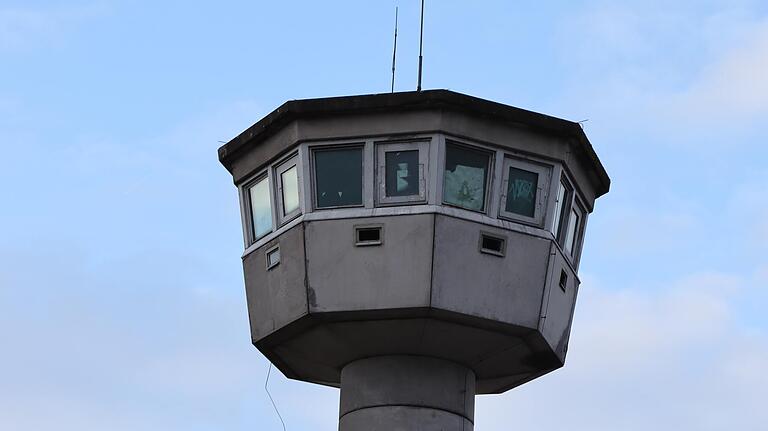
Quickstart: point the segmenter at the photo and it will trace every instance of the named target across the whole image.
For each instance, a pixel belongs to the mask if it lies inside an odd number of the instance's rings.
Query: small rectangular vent
[[[367,246],[382,245],[382,226],[356,226],[355,229],[355,242],[356,246]]]
[[[280,250],[279,246],[276,246],[266,251],[266,260],[267,270],[271,269],[280,264]]]
[[[485,233],[481,232],[480,237],[480,252],[497,256],[502,257],[505,255],[505,247],[506,239],[503,237],[492,235]]]
[[[568,282],[568,276],[564,269],[561,269],[561,271],[559,283],[560,288],[564,291],[566,291]]]

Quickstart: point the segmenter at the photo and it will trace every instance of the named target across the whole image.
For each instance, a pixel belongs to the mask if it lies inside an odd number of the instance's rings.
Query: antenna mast
[[[398,7],[396,7],[396,17],[395,21],[394,40],[393,56],[392,63],[392,69],[391,88],[391,92],[394,92],[395,77],[396,55],[397,41],[398,19]]]
[[[421,17],[420,38],[419,55],[418,76],[417,91],[421,91],[422,74],[423,52],[423,36],[424,14],[424,0],[422,0],[421,5]]]

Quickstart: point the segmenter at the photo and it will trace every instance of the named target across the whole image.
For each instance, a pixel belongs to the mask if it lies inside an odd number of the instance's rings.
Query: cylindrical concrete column
[[[341,375],[341,385],[339,431],[473,431],[475,384],[475,375],[471,370],[458,364],[434,358],[417,356],[381,356],[354,361],[343,368]]]

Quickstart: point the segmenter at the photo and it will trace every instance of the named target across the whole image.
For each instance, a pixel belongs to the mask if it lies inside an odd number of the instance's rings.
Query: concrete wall
[[[297,225],[257,250],[244,257],[243,262],[249,318],[253,340],[258,340],[287,325],[308,313],[307,297],[305,283],[304,225]],[[265,252],[275,245],[279,245],[281,250],[281,263],[267,271]]]
[[[316,221],[307,223],[306,234],[306,245],[309,305],[311,312],[351,311],[411,307],[429,307],[432,260],[433,236],[433,214]],[[375,246],[355,246],[355,226],[370,224],[381,225],[383,244]]]
[[[549,278],[545,289],[539,330],[551,348],[562,362],[565,359],[572,320],[580,282],[576,274],[567,263],[565,258],[558,247],[552,242],[550,254],[552,257],[549,263]],[[567,282],[564,289],[560,287],[560,279],[561,271],[567,275]]]
[[[501,322],[532,328],[537,328],[547,272],[549,242],[540,238],[446,216],[440,215],[436,217],[435,236],[434,277],[431,303],[433,307],[472,315]],[[479,249],[479,239],[482,232],[506,238],[506,252],[504,257],[481,253]]]
[[[384,431],[401,430],[440,431],[469,431],[473,430],[474,412],[475,377],[472,371],[458,364],[429,357],[413,356],[383,356],[355,361],[344,367],[341,377],[341,390],[339,431]]]

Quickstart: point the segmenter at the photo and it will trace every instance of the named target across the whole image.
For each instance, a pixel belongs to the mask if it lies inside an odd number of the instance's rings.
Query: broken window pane
[[[390,197],[397,196],[419,195],[419,174],[418,172],[419,150],[410,150],[408,151],[394,151],[385,153],[385,158],[386,196]]]
[[[535,213],[538,178],[538,174],[530,171],[520,169],[510,166],[509,171],[505,211],[529,217],[534,217]]]
[[[317,205],[318,208],[362,205],[362,183],[363,179],[362,164],[362,148],[345,148],[343,149],[323,150],[315,152],[315,181]]]
[[[446,149],[446,159],[443,189],[443,199],[446,203],[481,212],[484,208],[488,170],[490,155],[484,152],[474,150],[464,147],[447,144]]]

